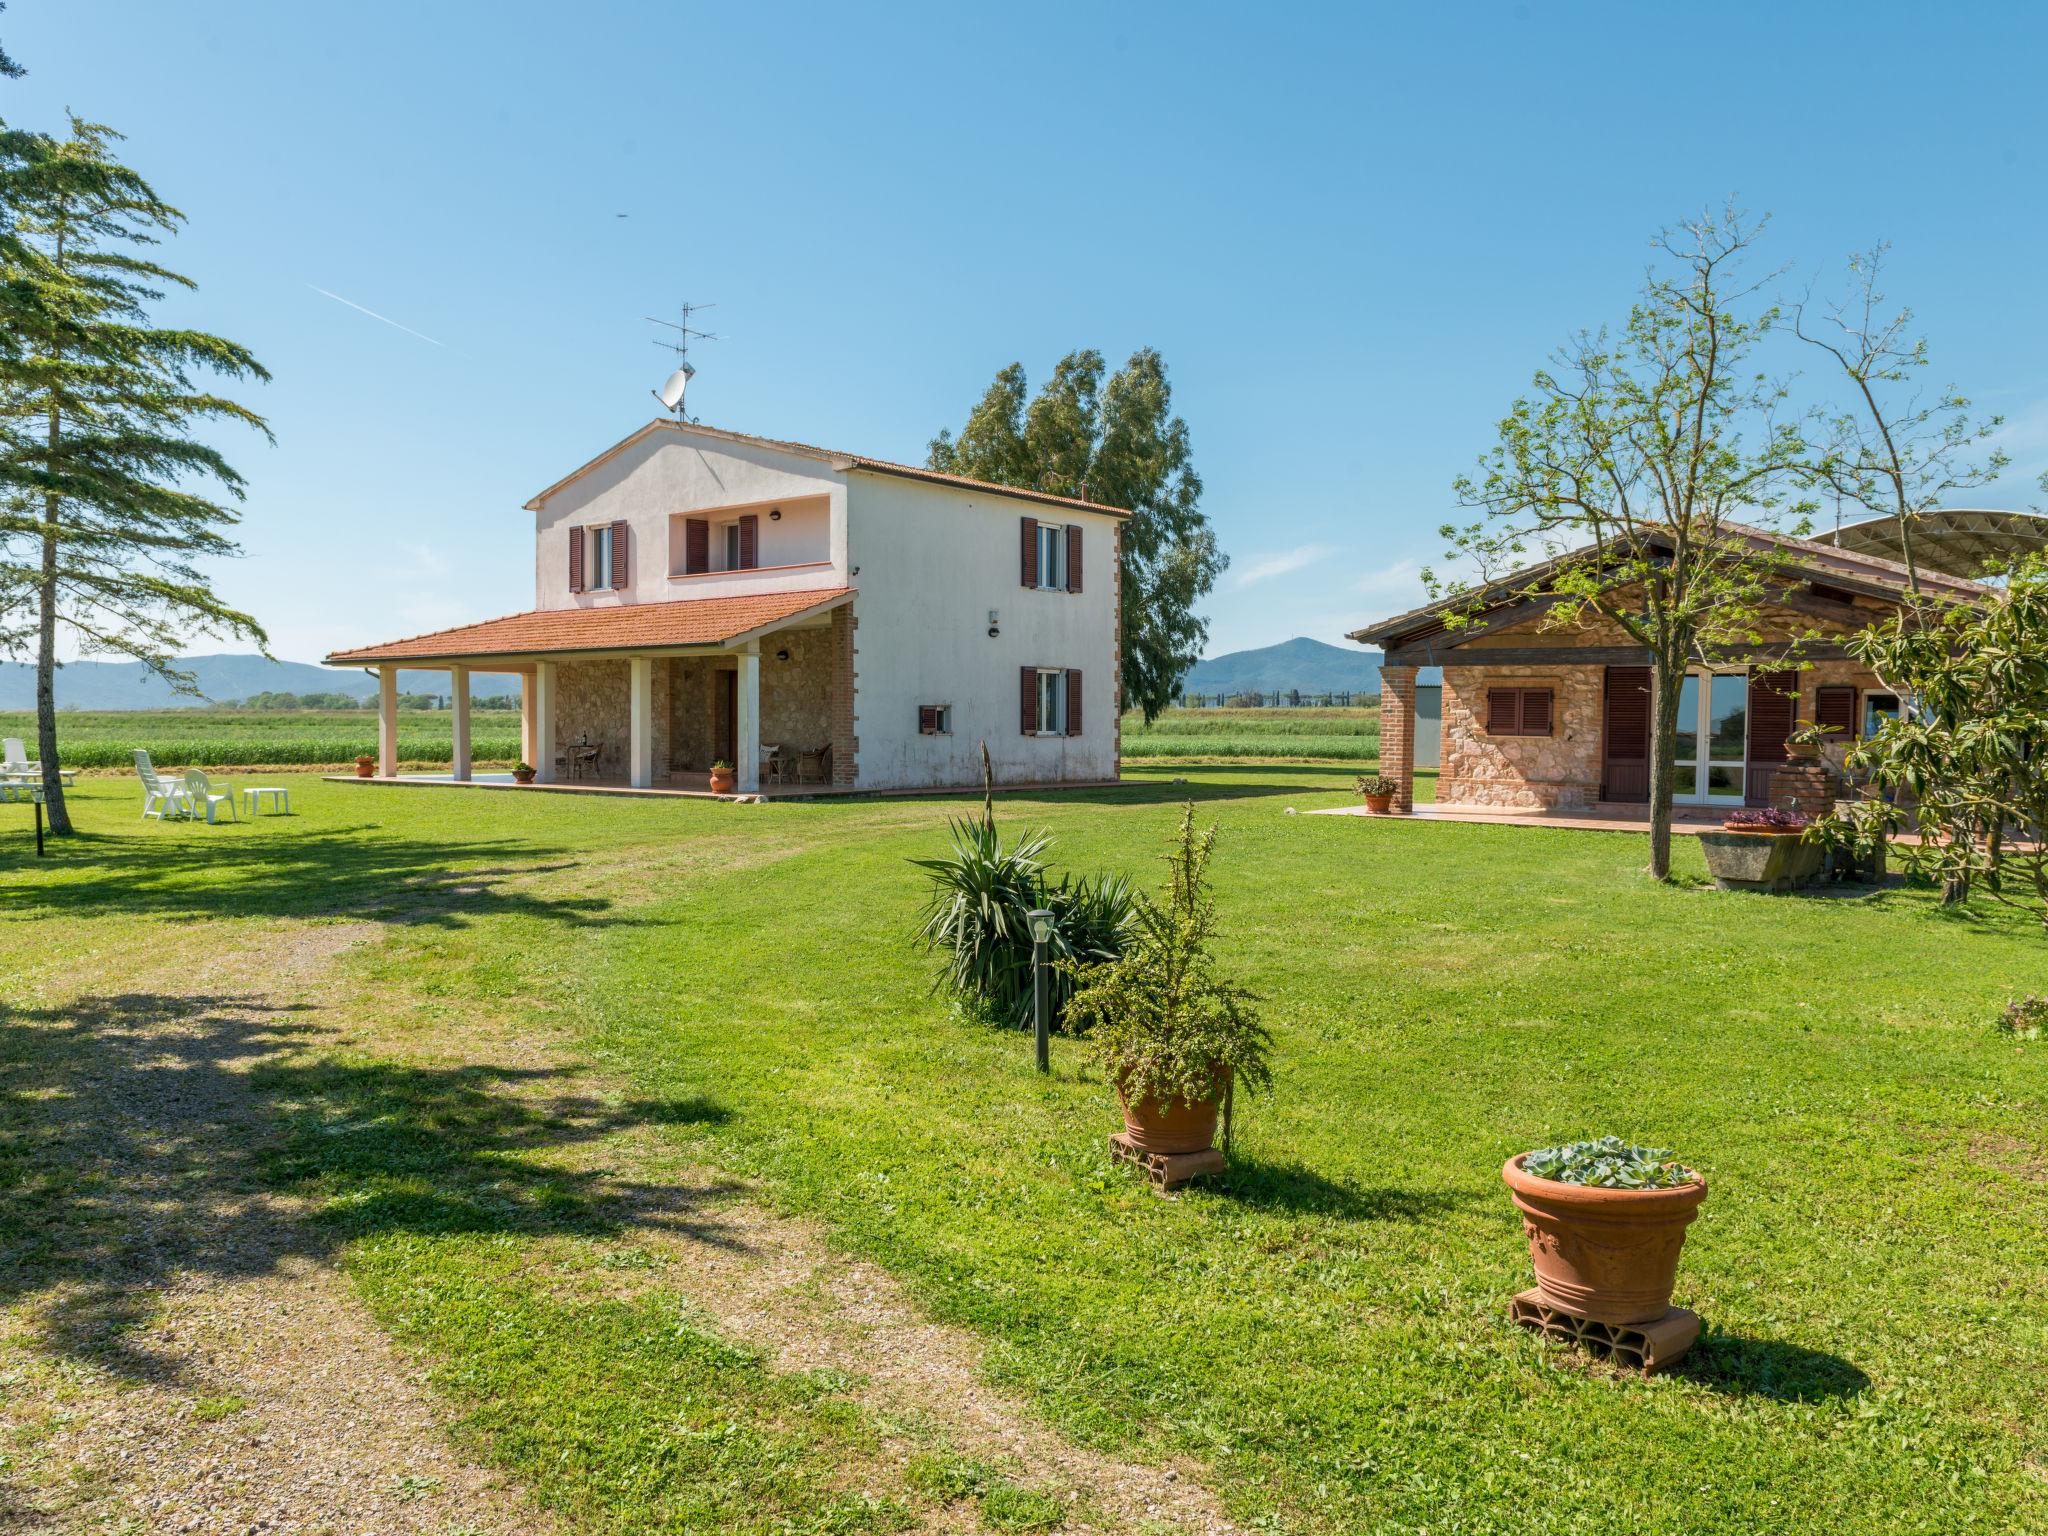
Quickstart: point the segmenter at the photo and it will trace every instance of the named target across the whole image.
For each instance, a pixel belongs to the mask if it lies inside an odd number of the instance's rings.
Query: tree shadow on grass
[[[309,1010],[237,996],[91,996],[63,1008],[0,1008],[0,1306],[24,1302],[33,1348],[92,1363],[126,1379],[196,1386],[170,1346],[147,1343],[141,1329],[166,1291],[183,1283],[264,1276],[299,1261],[328,1262],[344,1242],[384,1233],[610,1237],[655,1230],[716,1247],[739,1246],[716,1207],[738,1187],[726,1181],[644,1184],[565,1164],[562,1152],[641,1125],[718,1124],[728,1112],[706,1099],[602,1101],[570,1090],[559,1069],[487,1065],[423,1067],[311,1053],[333,1041]]]
[[[1733,1335],[1709,1325],[1672,1374],[1727,1395],[1803,1403],[1827,1401],[1856,1396],[1872,1385],[1869,1377],[1858,1367],[1839,1356],[1782,1341]]]
[[[457,926],[492,915],[528,915],[576,926],[614,925],[628,920],[609,914],[610,902],[602,897],[549,896],[517,882],[576,866],[576,850],[540,847],[521,839],[443,841],[391,836],[373,822],[308,833],[221,840],[81,833],[61,841],[47,861],[0,859],[0,874],[15,868],[23,878],[11,883],[0,921],[113,913],[180,918],[342,916],[397,925]]]
[[[1241,1154],[1232,1156],[1226,1175],[1212,1187],[1234,1203],[1251,1208],[1300,1215],[1321,1215],[1349,1221],[1416,1221],[1442,1213],[1477,1198],[1474,1194],[1445,1191],[1417,1191],[1386,1187],[1362,1189],[1334,1181],[1299,1164],[1271,1162]]]

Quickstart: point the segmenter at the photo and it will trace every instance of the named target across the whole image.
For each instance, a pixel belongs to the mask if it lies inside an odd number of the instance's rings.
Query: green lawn
[[[1925,892],[1781,899],[1713,892],[1685,838],[1674,886],[1647,883],[1636,836],[1284,814],[1347,800],[1353,768],[1160,769],[1124,790],[1002,798],[1005,824],[1050,828],[1060,866],[1153,878],[1182,794],[1223,825],[1214,869],[1228,955],[1263,996],[1279,1045],[1277,1090],[1244,1108],[1228,1186],[1159,1201],[1107,1160],[1115,1103],[1076,1042],[1058,1041],[1050,1080],[1030,1071],[1028,1041],[969,1024],[927,989],[928,963],[906,944],[920,892],[907,858],[931,852],[959,800],[722,804],[293,783],[297,817],[213,829],[137,823],[131,785],[88,781],[75,802],[86,835],[34,863],[23,808],[0,806],[0,1038],[13,1137],[0,1171],[0,1232],[54,1219],[68,1198],[40,1161],[69,1069],[27,1025],[123,986],[134,955],[282,920],[372,919],[381,937],[339,961],[351,1008],[401,1016],[420,1037],[479,1017],[542,1021],[628,1081],[668,1146],[741,1177],[902,1278],[925,1307],[992,1340],[992,1369],[1078,1442],[1193,1456],[1239,1518],[1284,1530],[1460,1533],[2011,1532],[2048,1527],[2048,1048],[1999,1037],[1992,1019],[2014,994],[2048,990],[2048,941],[2019,917],[1986,907],[1945,914]],[[836,1509],[803,1529],[886,1529],[932,1498],[928,1472],[850,1504],[829,1470],[874,1435],[828,1382],[772,1377],[653,1292],[630,1303],[578,1303],[534,1259],[596,1220],[573,1182],[537,1170],[550,1122],[511,1124],[486,1070],[452,1080],[406,1060],[336,1054],[263,1078],[281,1140],[262,1177],[316,1198],[374,1314],[430,1358],[467,1438],[592,1528],[628,1531]],[[1639,1382],[1552,1351],[1505,1321],[1528,1258],[1497,1169],[1513,1151],[1608,1131],[1668,1144],[1708,1173],[1712,1191],[1686,1249],[1677,1296],[1709,1329],[1675,1376]],[[0,1302],[23,1306],[73,1274],[65,1246],[43,1242],[0,1259]],[[730,1456],[661,1438],[681,1421],[735,1426]]]
[[[375,710],[272,710],[176,709],[123,711],[59,711],[58,758],[65,766],[77,769],[130,768],[134,749],[148,750],[158,768],[271,765],[346,766],[360,754],[377,752],[378,721]],[[399,751],[402,762],[447,765],[452,755],[452,724],[449,710],[404,710],[399,713]],[[472,752],[478,762],[513,762],[520,752],[520,718],[517,710],[472,710]],[[33,712],[0,712],[0,734],[22,737],[31,756],[36,756],[36,721]]]

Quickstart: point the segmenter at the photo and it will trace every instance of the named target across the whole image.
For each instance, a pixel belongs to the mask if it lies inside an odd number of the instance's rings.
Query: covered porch
[[[836,590],[543,611],[332,655],[329,662],[373,667],[379,678],[378,780],[515,788],[509,774],[479,776],[474,765],[470,724],[470,675],[478,669],[521,676],[521,754],[540,785],[568,789],[709,794],[709,771],[719,760],[733,765],[736,793],[815,792],[854,785],[857,743],[852,734],[852,591]],[[447,671],[453,743],[449,773],[399,775],[397,744],[400,669]]]

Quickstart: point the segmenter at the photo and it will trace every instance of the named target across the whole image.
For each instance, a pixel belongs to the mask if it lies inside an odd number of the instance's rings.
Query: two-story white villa
[[[469,671],[522,673],[524,752],[542,782],[703,790],[715,759],[735,765],[738,792],[976,786],[984,741],[1000,784],[1070,784],[1114,781],[1119,763],[1120,539],[1123,510],[665,418],[653,421],[532,498],[537,579],[533,610],[328,656],[328,662],[380,671],[380,777],[396,776],[397,669],[447,667],[455,712],[454,778],[469,780]]]

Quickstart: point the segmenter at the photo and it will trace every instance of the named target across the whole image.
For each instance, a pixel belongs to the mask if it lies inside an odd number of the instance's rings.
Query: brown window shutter
[[[1749,740],[1748,761],[1753,764],[1777,763],[1786,760],[1786,743],[1795,726],[1798,674],[1793,671],[1752,672],[1748,687]]]
[[[1068,736],[1080,736],[1083,729],[1082,700],[1082,672],[1077,669],[1068,669],[1065,674],[1066,698],[1066,714],[1065,731]]]
[[[612,589],[623,591],[628,586],[629,570],[628,558],[629,542],[628,524],[622,520],[611,523],[612,535],[610,561],[610,576]]]
[[[1487,694],[1487,734],[1492,735],[1518,735],[1520,719],[1519,711],[1520,690],[1508,688],[1491,688]]]
[[[920,734],[935,734],[937,730],[937,706],[922,705],[918,710],[919,728]]]
[[[1039,582],[1038,561],[1038,525],[1037,520],[1028,517],[1021,519],[1021,585],[1027,588],[1035,588]]]
[[[1021,732],[1025,735],[1035,735],[1039,728],[1038,709],[1038,669],[1029,665],[1020,668],[1021,702]]]
[[[741,569],[757,569],[759,564],[758,547],[758,514],[744,514],[738,519],[739,535],[739,565]]]
[[[1520,734],[1527,736],[1549,736],[1552,732],[1553,706],[1553,691],[1547,688],[1522,690]]]
[[[579,593],[585,590],[584,573],[585,551],[585,530],[578,525],[568,529],[569,553],[569,571],[568,578],[569,590],[573,593]]]
[[[709,520],[689,517],[686,521],[685,535],[685,574],[697,574],[709,571]]]
[[[1837,732],[1853,738],[1855,730],[1855,714],[1856,688],[1848,685],[1831,685],[1818,688],[1816,696],[1815,723],[1830,732]]]
[[[1080,525],[1066,525],[1066,589],[1073,593],[1080,593],[1083,588],[1083,556],[1082,549],[1083,531]]]

